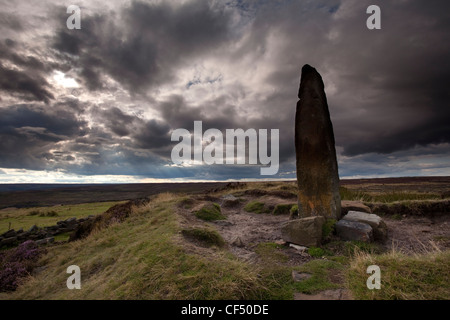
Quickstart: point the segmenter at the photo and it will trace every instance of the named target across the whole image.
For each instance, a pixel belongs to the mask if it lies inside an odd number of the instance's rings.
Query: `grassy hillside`
[[[305,256],[291,248],[268,241],[245,244],[254,250],[255,256],[251,259],[241,259],[235,253],[236,248],[221,234],[219,226],[229,224],[232,217],[241,217],[246,214],[253,219],[282,219],[270,212],[248,212],[244,208],[256,200],[271,204],[284,202],[289,203],[295,198],[296,187],[294,183],[251,183],[194,198],[189,196],[170,194],[160,194],[144,207],[135,208],[131,216],[124,221],[96,231],[83,240],[46,247],[48,252],[38,261],[39,268],[14,293],[0,293],[0,299],[294,299],[294,293],[315,294],[324,290],[343,288],[348,290],[355,299],[450,299],[450,289],[448,285],[450,258],[449,251],[407,256],[396,253],[386,253],[377,246],[357,243],[331,242],[320,248],[310,248]],[[222,195],[230,193],[239,198],[238,203],[240,214],[233,213],[237,208],[227,209],[214,207],[220,214],[220,220],[213,222],[196,215],[206,203],[215,203]],[[365,286],[367,278],[366,269],[369,264],[378,264],[382,269],[382,290],[370,291]],[[69,265],[78,265],[81,270],[82,290],[68,290],[66,286],[67,275],[66,270]],[[301,282],[294,282],[292,275],[293,271],[310,274],[310,278]]]
[[[171,196],[160,197],[147,207],[141,209],[124,223],[115,225],[94,234],[84,240],[50,248],[41,262],[46,267],[41,273],[28,281],[15,293],[1,296],[1,298],[38,299],[229,299],[258,298],[262,296],[264,287],[255,268],[238,261],[228,252],[217,247],[205,248],[198,252],[193,252],[183,244],[186,240],[181,236],[180,219],[175,213],[175,204]],[[67,290],[66,285],[66,268],[73,264],[80,266],[82,277],[82,290]]]

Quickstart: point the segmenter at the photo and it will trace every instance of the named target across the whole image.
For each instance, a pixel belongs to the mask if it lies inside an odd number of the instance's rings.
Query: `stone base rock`
[[[308,247],[313,246],[319,246],[321,242],[322,238],[322,227],[325,222],[325,218],[321,216],[316,216],[314,217],[310,217],[299,219],[294,220],[284,223],[281,229],[282,238],[287,242],[292,243],[299,245]]]
[[[373,230],[371,226],[365,223],[353,221],[346,220],[342,219],[343,220],[338,221],[335,226],[337,234],[342,240],[351,241],[373,242]]]
[[[383,220],[378,215],[365,213],[366,212],[353,211],[349,211],[343,218],[343,220],[353,221],[360,222],[370,225],[372,227],[374,239],[380,241],[385,241],[387,238],[387,226]]]

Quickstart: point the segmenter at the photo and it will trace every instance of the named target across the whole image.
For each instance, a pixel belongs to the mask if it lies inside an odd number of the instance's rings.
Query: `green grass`
[[[295,284],[295,289],[299,292],[307,294],[315,294],[321,291],[325,290],[341,288],[343,284],[333,283],[330,278],[332,273],[341,273],[346,269],[346,265],[341,263],[339,260],[323,259],[318,260],[313,260],[299,267],[297,271],[308,273],[312,275],[312,277],[301,282]]]
[[[308,253],[310,256],[315,258],[319,258],[323,257],[327,255],[331,255],[333,253],[328,250],[318,247],[312,247],[308,248]]]
[[[223,220],[227,218],[225,216],[221,214],[221,209],[219,204],[215,203],[208,203],[195,213],[196,217],[202,220],[207,221]]]
[[[55,242],[61,242],[68,241],[70,237],[71,232],[66,232],[68,233],[57,234],[59,235],[54,236]]]
[[[290,214],[293,215],[297,214],[298,210],[298,204],[294,204],[291,208],[290,210]]]
[[[45,212],[41,212],[39,215],[39,217],[58,217],[59,215],[56,211],[52,210],[51,211]]]
[[[361,252],[373,254],[378,254],[385,253],[383,247],[376,243],[369,243],[357,241],[333,241],[328,243],[323,246],[325,251],[332,255],[338,255],[336,256],[342,255],[350,258],[357,254],[361,253]]]
[[[248,203],[247,203],[244,208],[245,211],[259,214],[266,213],[270,213],[270,209],[267,208],[264,203],[256,201],[252,201]]]
[[[189,229],[182,229],[182,233],[186,238],[195,240],[209,247],[213,246],[222,247],[225,245],[225,242],[221,235],[216,231],[214,230],[203,228],[193,228]]]
[[[97,203],[89,203],[74,205],[70,205],[51,207],[20,209],[12,208],[0,210],[0,234],[7,231],[10,223],[11,225],[11,229],[17,230],[21,228],[25,231],[34,225],[41,227],[54,225],[58,221],[67,219],[73,217],[79,218],[102,213],[119,202],[99,202]]]
[[[348,266],[348,259],[344,257],[331,257],[327,259],[312,260],[299,267],[291,267],[285,264],[289,259],[288,255],[283,251],[284,247],[276,244],[277,243],[260,243],[255,250],[258,254],[261,260],[260,265],[262,269],[261,272],[267,288],[267,296],[264,298],[273,299],[292,299],[295,292],[310,294],[314,294],[323,290],[334,289],[343,287],[343,284],[333,283],[330,279],[330,275],[337,272],[342,273]],[[308,273],[312,275],[312,277],[301,282],[294,282],[292,278],[292,270]],[[319,251],[325,254],[330,253],[320,248],[315,248],[317,253]]]
[[[450,277],[450,250],[443,252],[434,252],[422,255],[407,256],[397,252],[393,252],[381,255],[360,254],[353,259],[347,275],[348,286],[356,299],[381,300],[448,300],[450,296],[450,285],[448,281]],[[366,281],[369,275],[366,272],[368,266],[375,265],[380,266],[381,274],[381,290],[369,290],[366,285]]]
[[[290,211],[294,205],[295,204],[279,204],[277,205],[276,205],[273,211],[274,216],[275,215],[279,215],[288,214],[290,213]]]
[[[258,268],[238,260],[225,249],[218,250],[205,248],[201,250],[193,250],[185,247],[186,240],[181,236],[180,218],[175,212],[175,202],[167,197],[162,200],[155,199],[151,204],[135,213],[121,224],[115,224],[82,240],[48,248],[48,253],[38,262],[47,267],[41,273],[28,281],[13,294],[0,294],[0,299],[179,299],[183,300],[200,299],[260,299],[268,295],[265,285]],[[65,285],[67,279],[66,268],[71,265],[77,265],[81,268],[82,290],[68,290]]]
[[[335,229],[335,224],[338,222],[334,219],[327,219],[327,220],[322,227],[322,238],[325,239],[326,239],[333,233]]]
[[[275,243],[268,242],[266,243],[259,243],[256,248],[255,251],[260,257],[262,259],[265,261],[274,262],[286,262],[290,259],[289,258],[283,251],[284,247]]]

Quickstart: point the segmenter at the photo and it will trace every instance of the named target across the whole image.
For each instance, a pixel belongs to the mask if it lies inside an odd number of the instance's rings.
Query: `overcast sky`
[[[280,171],[274,178],[295,178],[294,119],[301,68],[305,63],[314,66],[323,77],[336,139],[340,178],[364,177],[450,175],[450,1],[408,0],[388,1],[337,0],[283,1],[234,0],[220,1],[193,0],[177,1],[45,1],[0,0],[0,183],[33,182],[132,182],[247,179],[261,178],[259,166],[215,165],[174,166],[170,158],[172,147],[171,132],[179,127],[192,130],[194,121],[203,121],[203,129],[280,129]],[[381,7],[381,30],[368,30],[366,9],[371,3]],[[81,30],[68,30],[66,8],[72,4],[81,7]]]

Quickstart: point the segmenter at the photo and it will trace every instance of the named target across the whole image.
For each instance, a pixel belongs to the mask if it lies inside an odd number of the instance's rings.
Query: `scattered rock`
[[[373,241],[373,231],[372,227],[368,224],[360,222],[347,220],[341,220],[336,223],[336,230],[337,234],[342,240],[351,241],[356,241],[369,242]]]
[[[35,241],[37,245],[44,245],[49,244],[54,242],[54,238],[52,237],[48,237],[50,238],[46,238],[38,240]]]
[[[1,235],[4,238],[10,238],[16,236],[16,233],[14,229],[10,229],[12,230],[9,230]]]
[[[276,243],[278,245],[282,246],[286,246],[287,244],[287,242],[281,239],[277,239],[279,240],[275,240],[274,243]]]
[[[245,245],[242,239],[240,238],[242,237],[237,237],[232,243],[232,245],[240,248],[245,247]]]
[[[296,245],[291,243],[289,246],[290,247],[291,247],[301,252],[305,252],[308,248],[304,246],[302,246]]]
[[[304,246],[319,246],[322,238],[322,227],[325,222],[325,218],[321,216],[316,216],[314,217],[310,217],[299,219],[294,220],[286,222],[282,225],[281,231],[282,237],[285,241],[299,245]]]
[[[387,239],[387,226],[385,222],[377,215],[363,212],[355,211],[349,211],[343,218],[343,220],[353,221],[360,222],[367,224],[371,226],[373,230],[373,235],[375,240],[384,241]]]
[[[38,231],[40,229],[35,225],[34,225],[26,232],[30,233],[34,233]]]
[[[311,278],[312,275],[307,273],[300,273],[294,270],[292,272],[292,277],[295,282],[300,282],[308,279]]]
[[[78,221],[77,220],[75,217],[71,217],[73,218],[70,218],[64,221],[68,224],[74,224]]]
[[[301,81],[298,95],[299,99],[296,110],[295,127],[295,139],[298,192],[298,213],[300,218],[315,216],[321,216],[326,218],[339,220],[341,212],[341,201],[339,191],[339,179],[336,155],[334,134],[322,78],[318,72],[312,66],[306,65],[302,69]]]
[[[363,203],[359,201],[352,201],[345,200],[341,201],[341,215],[344,216],[350,211],[355,211],[368,213],[372,213],[371,209]]]

